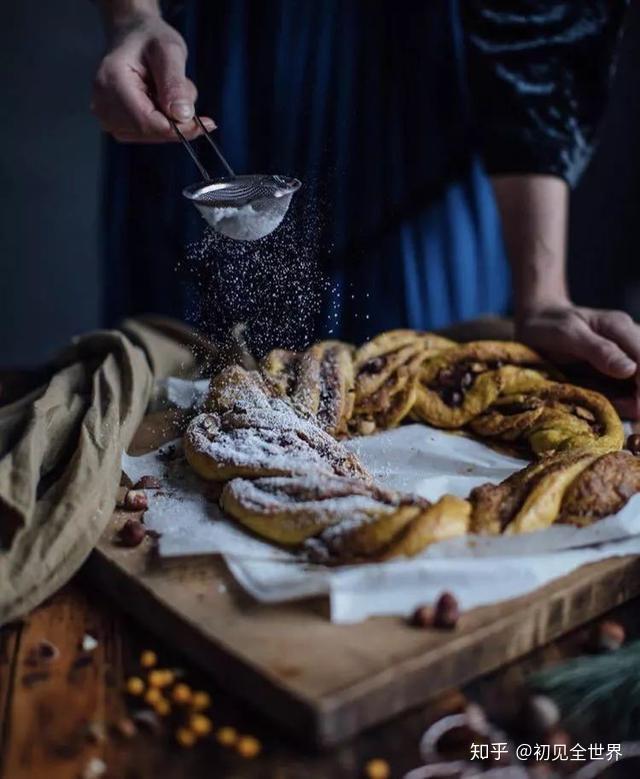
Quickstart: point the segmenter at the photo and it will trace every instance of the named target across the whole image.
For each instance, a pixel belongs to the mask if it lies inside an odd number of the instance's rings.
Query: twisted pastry
[[[552,457],[538,461],[509,477],[498,485],[486,484],[473,489],[469,497],[472,506],[470,528],[471,532],[483,534],[512,534],[543,529],[556,521],[565,491],[576,477],[596,460],[597,455],[587,451]]]
[[[546,382],[528,393],[507,394],[497,399],[488,410],[471,421],[469,428],[479,436],[507,441],[526,439],[533,453],[537,455],[585,448],[618,449],[624,444],[624,433],[619,417],[607,399],[595,392],[571,385],[552,382]]]
[[[398,495],[358,480],[315,472],[297,476],[259,478],[254,480],[234,479],[225,486],[221,498],[221,507],[239,522],[265,538],[280,544],[295,545],[322,532],[325,528],[348,520],[353,524],[366,523],[394,514],[400,502]]]
[[[320,342],[303,353],[275,350],[264,359],[260,374],[235,367],[227,368],[212,380],[206,412],[192,420],[185,436],[185,453],[192,466],[204,478],[228,482],[220,497],[223,509],[245,527],[276,543],[304,547],[313,559],[333,564],[418,554],[428,544],[468,532],[513,534],[541,529],[556,521],[584,525],[619,510],[629,497],[640,490],[640,460],[619,451],[623,441],[622,424],[609,402],[597,393],[549,379],[552,371],[534,352],[519,344],[487,341],[458,345],[438,336],[403,329],[382,334],[357,349],[337,341]],[[335,439],[350,433],[366,433],[395,426],[408,416],[447,429],[467,428],[480,437],[525,446],[540,459],[497,485],[486,484],[473,490],[467,501],[447,494],[434,504],[421,498],[387,491],[376,486],[360,462]]]
[[[261,367],[282,395],[288,396],[295,406],[314,415],[322,428],[334,437],[347,433],[347,423],[352,414],[354,405],[354,367],[352,357],[352,347],[338,341],[324,341],[316,344],[302,354],[283,350],[274,350],[267,355]]]
[[[190,465],[201,477],[209,480],[224,481],[240,476],[255,477],[273,475],[303,474],[310,469],[370,481],[371,477],[355,457],[318,426],[311,417],[304,416],[283,399],[272,396],[258,373],[246,371],[238,366],[232,366],[225,369],[212,380],[207,406],[217,411],[198,415],[190,422],[184,437],[185,455]]]
[[[560,523],[585,526],[605,517],[618,512],[634,494],[640,492],[640,459],[625,451],[613,451],[600,456],[579,474],[565,492],[556,521]]]
[[[360,347],[354,355],[355,383],[355,403],[351,429],[358,433],[365,434],[394,427],[401,423],[410,412],[416,400],[418,371],[424,362],[436,354],[455,345],[452,341],[434,334],[400,329],[380,334]]]
[[[537,354],[523,345],[507,342],[481,341],[456,346],[443,352],[424,363],[419,373],[419,387],[414,410],[415,415],[423,421],[437,427],[454,429],[463,427],[488,408],[503,394],[530,391],[543,384],[545,365]]]
[[[376,518],[372,518],[367,521],[348,521],[329,526],[317,536],[307,541],[305,547],[312,560],[328,564],[344,564],[414,556],[430,544],[465,534],[468,530],[471,505],[467,501],[448,495],[433,504],[423,499],[407,496],[394,511],[388,511]]]

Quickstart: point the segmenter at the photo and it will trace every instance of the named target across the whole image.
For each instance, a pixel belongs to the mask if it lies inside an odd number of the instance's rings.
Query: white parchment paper
[[[467,536],[433,545],[416,558],[333,569],[310,565],[296,556],[253,537],[222,516],[209,487],[191,472],[182,455],[179,440],[142,457],[123,456],[123,470],[134,481],[146,474],[160,476],[164,489],[150,492],[145,524],[160,533],[159,555],[166,558],[221,553],[235,578],[255,599],[271,603],[323,594],[330,599],[331,620],[342,623],[358,621],[377,614],[407,614],[417,605],[434,600],[444,589],[454,592],[463,610],[520,596],[587,563],[610,557],[640,553],[640,495],[634,496],[619,513],[586,528],[558,526],[531,534],[503,537]],[[478,441],[418,424],[348,442],[381,484],[434,500],[448,492],[465,498],[472,488],[486,482],[498,482],[525,465],[524,461],[495,452]],[[179,404],[190,402],[200,393],[191,394],[187,387],[180,387]]]

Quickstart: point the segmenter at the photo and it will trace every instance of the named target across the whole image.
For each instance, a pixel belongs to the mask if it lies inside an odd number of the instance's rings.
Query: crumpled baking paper
[[[177,441],[141,457],[123,456],[123,471],[134,481],[146,474],[161,477],[164,489],[148,491],[149,505],[144,524],[159,533],[159,556],[165,558],[212,554],[222,554],[234,578],[257,600],[269,603],[320,595],[329,597],[332,622],[353,623],[374,615],[406,615],[423,602],[433,602],[444,589],[453,592],[463,610],[521,596],[588,563],[611,557],[640,553],[640,495],[634,496],[620,512],[589,527],[555,526],[538,532],[516,536],[493,537],[469,535],[432,545],[415,558],[329,569],[309,564],[298,556],[257,539],[223,516],[209,486],[192,473],[181,454],[181,442]],[[466,498],[472,488],[487,482],[497,483],[525,465],[525,461],[494,451],[476,440],[416,424],[347,442],[382,485],[435,500],[447,492]],[[189,406],[201,392],[181,386],[173,398],[177,405]]]

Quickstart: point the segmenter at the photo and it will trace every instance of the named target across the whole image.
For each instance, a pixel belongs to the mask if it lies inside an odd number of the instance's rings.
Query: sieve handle
[[[201,163],[190,143],[186,138],[172,119],[169,120],[184,147],[198,168],[205,181],[211,181],[211,178],[207,171]]]
[[[224,156],[218,146],[209,133],[203,123],[200,117],[196,113],[195,119],[202,130],[206,139],[214,150],[230,176],[234,179],[236,175]]]

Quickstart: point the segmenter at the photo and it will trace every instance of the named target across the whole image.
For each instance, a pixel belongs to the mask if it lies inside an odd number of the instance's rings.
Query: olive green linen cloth
[[[144,415],[156,379],[170,375],[192,376],[195,366],[192,331],[177,323],[152,317],[125,321],[120,329],[95,332],[76,338],[50,366],[49,379],[41,387],[15,402],[0,409],[0,625],[25,614],[64,584],[82,564],[97,542],[113,510],[121,473],[121,459]]]

